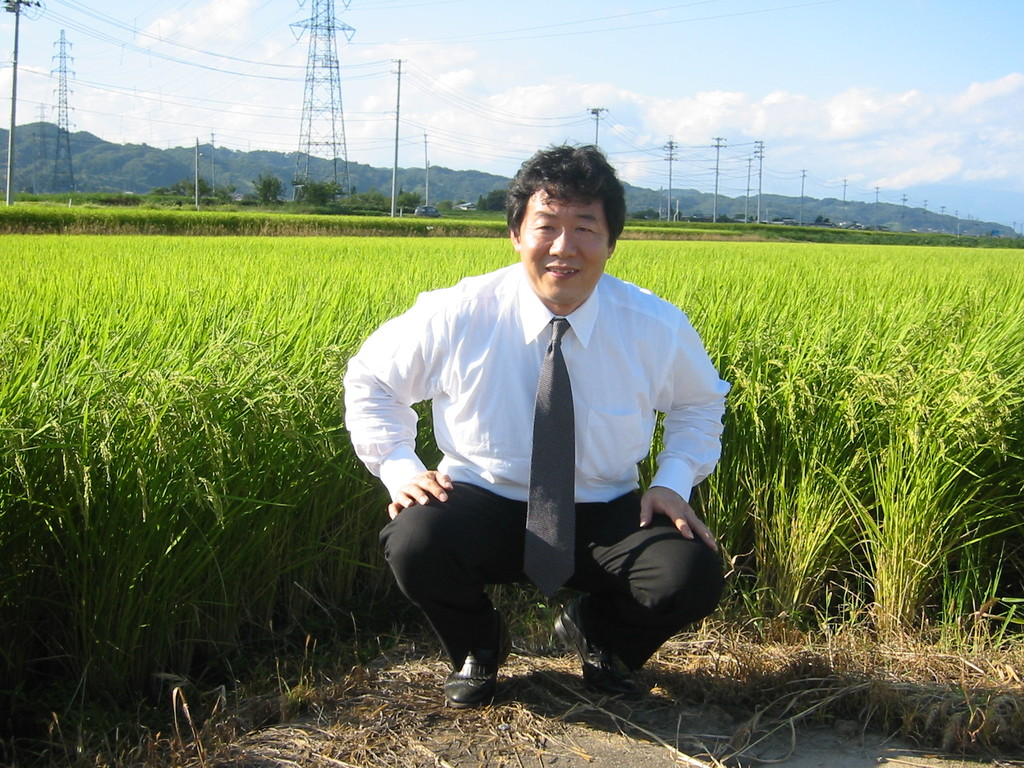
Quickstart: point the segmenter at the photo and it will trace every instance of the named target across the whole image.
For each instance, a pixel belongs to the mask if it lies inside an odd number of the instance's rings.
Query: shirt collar
[[[555,315],[548,309],[532,290],[524,272],[521,271],[517,293],[518,309],[522,324],[525,344],[531,343],[540,336]],[[593,292],[582,305],[566,317],[575,335],[583,347],[587,348],[596,323],[600,302],[600,280]]]

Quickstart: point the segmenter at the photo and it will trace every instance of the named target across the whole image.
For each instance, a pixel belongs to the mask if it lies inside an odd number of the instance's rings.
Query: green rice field
[[[179,673],[325,610],[351,610],[365,590],[384,590],[389,581],[377,555],[376,534],[384,519],[384,494],[353,455],[342,424],[342,375],[347,359],[378,323],[409,306],[417,293],[511,262],[508,240],[463,238],[77,236],[8,234],[0,238],[0,563],[0,692],[8,696],[55,676],[119,696],[142,689],[156,673]],[[730,591],[722,611],[741,620],[781,619],[805,627],[850,622],[884,632],[925,629],[994,645],[1018,636],[1024,622],[1024,466],[1024,263],[1019,250],[768,243],[622,241],[608,271],[659,293],[688,311],[725,379],[732,381],[722,463],[695,495],[730,560]]]

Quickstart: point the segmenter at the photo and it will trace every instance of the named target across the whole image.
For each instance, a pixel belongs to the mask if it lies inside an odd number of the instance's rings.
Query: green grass
[[[233,204],[203,205],[198,212],[189,198],[153,200],[145,197],[74,194],[65,205],[64,199],[20,200],[17,205],[0,208],[0,233],[43,234],[119,234],[231,236],[359,236],[507,237],[504,212],[482,211],[451,211],[438,218],[427,219],[406,215],[393,219],[379,212],[340,213],[338,208],[309,209],[297,203],[261,208]],[[1024,238],[1004,238],[981,236],[960,237],[951,234],[840,229],[831,227],[760,224],[628,220],[622,239],[796,242],[841,244],[943,246],[962,248],[1024,248]]]
[[[32,203],[0,208],[0,232],[35,234],[55,233],[70,234],[118,234],[232,236],[327,236],[350,235],[377,236],[485,236],[506,237],[504,219],[496,216],[489,220],[464,216],[429,219],[410,216],[395,218],[377,215],[370,216],[213,209],[194,210],[189,205],[179,208],[129,208],[89,205],[71,207]]]
[[[869,612],[882,629],[916,625],[923,619],[957,623],[986,597],[975,589],[971,601],[951,606],[951,595],[963,593],[961,579],[979,578],[991,589],[993,569],[969,558],[988,547],[994,563],[1000,560],[994,549],[1008,526],[1008,556],[1014,559],[1019,585],[1021,529],[1019,463],[1024,335],[1014,316],[1022,301],[1021,262],[1010,251],[981,256],[948,249],[900,249],[797,245],[724,248],[718,245],[704,249],[717,262],[722,284],[716,287],[702,268],[692,288],[667,277],[661,289],[692,310],[726,378],[734,383],[723,464],[708,488],[716,500],[711,515],[722,511],[731,549],[751,565],[762,611],[819,612],[826,610]],[[750,509],[751,519],[746,524],[728,511]]]
[[[253,238],[5,235],[0,244],[0,557],[8,566],[0,577],[0,689],[19,699],[43,681],[57,679],[120,698],[148,687],[155,673],[189,673],[250,643],[280,633],[313,632],[390,581],[378,561],[376,534],[383,521],[383,494],[352,454],[341,420],[341,376],[348,357],[379,323],[410,305],[418,293],[513,261],[507,241],[495,238]],[[838,621],[864,622],[880,631],[937,626],[956,636],[1003,641],[1019,630],[1019,594],[1024,571],[1021,448],[1024,389],[1024,271],[1017,251],[750,243],[681,243],[621,242],[609,270],[686,308],[725,377],[732,382],[722,464],[697,494],[734,567],[727,609],[753,618],[783,616],[801,627]]]

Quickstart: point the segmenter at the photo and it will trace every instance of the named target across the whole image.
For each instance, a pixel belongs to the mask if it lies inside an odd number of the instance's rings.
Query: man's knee
[[[432,508],[416,506],[405,510],[383,528],[379,537],[384,550],[384,555],[400,584],[415,583],[420,576],[436,566],[436,562],[444,556],[441,548],[445,541],[443,520]]]
[[[648,609],[657,614],[675,617],[680,624],[693,623],[709,615],[716,609],[724,590],[724,577],[720,555],[702,542],[683,539],[670,548],[674,553],[660,559],[659,565],[650,576],[642,581],[635,592],[637,600]]]

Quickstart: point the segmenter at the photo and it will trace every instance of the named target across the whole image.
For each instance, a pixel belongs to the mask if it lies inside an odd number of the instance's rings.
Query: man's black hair
[[[524,217],[528,201],[538,191],[542,190],[553,200],[564,203],[570,202],[587,204],[597,201],[601,202],[609,230],[609,246],[615,244],[623,229],[626,216],[626,209],[624,189],[615,171],[599,148],[592,145],[574,146],[563,145],[540,150],[524,163],[511,182],[506,200],[506,213],[509,230],[518,233]]]

